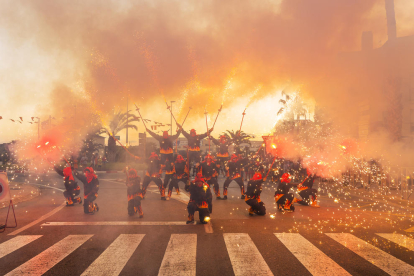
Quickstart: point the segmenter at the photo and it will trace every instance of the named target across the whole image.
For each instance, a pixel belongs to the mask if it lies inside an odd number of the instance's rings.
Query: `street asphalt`
[[[187,216],[186,205],[189,196],[183,191],[184,184],[180,182],[181,196],[174,195],[170,201],[162,201],[154,183],[149,186],[147,196],[142,202],[144,218],[128,217],[126,189],[123,173],[99,173],[100,187],[97,202],[101,210],[93,215],[84,215],[82,205],[65,206],[62,192],[64,188],[62,178],[52,173],[39,181],[32,177],[28,181],[39,186],[41,195],[27,202],[18,203],[15,207],[18,225],[16,229],[8,229],[0,235],[0,275],[26,275],[31,273],[37,275],[177,275],[386,275],[414,275],[414,221],[414,211],[407,207],[400,207],[389,203],[340,193],[340,189],[332,184],[320,184],[320,208],[297,205],[294,213],[282,213],[277,211],[274,199],[275,184],[265,183],[261,198],[267,209],[267,214],[262,217],[248,215],[248,205],[241,199],[238,185],[234,182],[229,186],[229,200],[214,200],[210,224],[185,225]],[[0,210],[0,220],[5,219],[7,207]],[[224,179],[219,178],[221,193]]]

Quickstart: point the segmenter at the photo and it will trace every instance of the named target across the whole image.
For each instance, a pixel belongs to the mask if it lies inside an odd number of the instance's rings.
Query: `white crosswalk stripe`
[[[360,239],[351,234],[347,233],[326,233],[326,235],[338,242],[363,258],[367,260],[387,273],[391,275],[399,275],[403,276],[410,275],[414,275],[414,267],[409,265],[406,263],[379,249],[363,240]]]
[[[94,261],[82,275],[103,275],[107,276],[112,275],[119,275],[126,264],[146,234],[121,234],[98,258]]]
[[[43,235],[21,235],[23,236],[18,236],[5,242],[1,244],[0,245],[0,258],[2,258],[7,255],[15,251],[28,244],[41,237]]]
[[[329,275],[350,275],[348,272],[299,233],[274,233],[275,237],[280,240],[283,244],[311,274],[316,276]],[[274,275],[253,241],[247,233],[224,233],[223,236],[225,244],[235,276],[246,275]],[[141,254],[138,247],[145,237],[145,234],[121,234],[109,245],[99,257],[95,259],[82,275],[120,275],[128,262],[134,254]],[[192,276],[196,275],[197,249],[197,234],[172,234],[165,251],[158,274],[163,276],[178,275]],[[327,236],[338,242],[338,249],[345,250],[344,246],[369,262],[391,275],[414,275],[414,267],[406,263],[349,233],[326,233]],[[71,254],[94,235],[69,235],[5,275],[42,275]],[[13,238],[0,244],[0,258],[17,251],[39,238],[43,235],[22,235]],[[400,234],[378,233],[377,235],[402,247],[414,251],[414,239]],[[278,262],[285,262],[281,258]]]
[[[412,251],[414,251],[414,239],[413,239],[401,234],[391,233],[393,234],[385,233],[377,233],[377,235],[381,236],[381,237],[393,242]]]
[[[248,234],[242,233],[224,233],[224,239],[233,268],[234,274],[237,276],[245,275],[243,276],[252,275],[273,275],[273,274],[255,245]]]
[[[185,276],[196,275],[196,260],[197,238],[197,234],[172,234],[167,247],[166,251],[164,255],[158,275],[162,276],[167,275],[180,275]]]
[[[25,263],[15,269],[7,274],[5,275],[42,275],[66,257],[94,235],[70,235],[65,238],[44,251]]]
[[[350,275],[350,274],[311,243],[298,233],[275,233],[275,235],[287,248],[308,270],[311,274],[315,276],[336,275]]]

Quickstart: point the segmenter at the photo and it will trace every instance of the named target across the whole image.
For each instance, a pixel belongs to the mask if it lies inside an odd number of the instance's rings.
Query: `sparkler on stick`
[[[175,117],[172,112],[171,107],[171,105],[170,107],[166,101],[165,102],[167,106],[167,108],[170,112],[170,113],[174,119],[174,120],[178,126],[178,123]]]
[[[271,166],[270,166],[265,178],[267,179],[268,175],[269,175],[270,171],[272,168],[274,164],[277,157],[274,157],[273,161],[272,162]]]
[[[208,113],[205,109],[205,114],[204,112],[206,119],[206,125],[208,138],[209,144],[209,154],[210,152],[210,131],[208,127],[207,119],[207,115]]]
[[[137,105],[134,103],[135,106],[137,111],[138,111],[139,114],[143,123],[145,128],[147,129],[145,122],[145,121],[142,116]]]
[[[183,126],[189,114],[191,109],[193,108],[191,107],[189,107],[189,109],[184,120],[183,121],[182,125],[180,126]]]
[[[247,108],[246,107],[242,114],[243,115],[240,128],[238,135],[241,136],[241,131],[244,118],[244,117],[246,113],[245,112]]]
[[[110,137],[111,137],[116,141],[117,141],[120,146],[125,149],[125,151],[133,157],[135,158],[133,159],[140,159],[138,158],[140,157],[136,156],[129,151],[118,139],[107,130],[108,133]]]
[[[215,120],[212,128],[214,129],[215,124],[219,115],[222,110],[223,105],[221,105],[220,110],[219,108],[218,113]]]

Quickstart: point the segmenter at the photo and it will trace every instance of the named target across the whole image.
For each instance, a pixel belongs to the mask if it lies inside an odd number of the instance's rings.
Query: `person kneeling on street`
[[[303,199],[297,203],[307,206],[318,207],[316,208],[320,207],[317,202],[317,190],[313,188],[314,180],[315,182],[316,175],[309,172],[308,171],[308,175],[302,183],[298,185],[298,188],[299,194],[302,198]]]
[[[74,203],[79,203],[81,205],[82,201],[81,197],[77,197],[80,193],[80,188],[74,178],[72,174],[72,168],[70,167],[66,167],[62,170],[60,169],[56,166],[54,166],[55,171],[60,175],[64,177],[64,182],[65,190],[63,194],[67,201],[66,204],[68,206],[74,206]]]
[[[190,199],[187,208],[189,214],[188,217],[187,224],[194,223],[194,215],[197,210],[199,213],[199,219],[202,224],[206,224],[210,219],[210,215],[212,211],[212,194],[209,185],[205,182],[200,173],[198,173],[195,178],[195,180],[185,186],[185,190],[190,193]]]
[[[84,174],[78,173],[80,172],[75,171],[75,175],[84,185],[84,213],[87,214],[93,214],[98,211],[99,211],[99,206],[95,203],[93,203],[96,199],[98,195],[99,186],[99,182],[97,177],[95,173],[94,172],[93,168],[89,167],[88,167],[84,169]]]
[[[249,215],[253,216],[255,214],[260,215],[262,216],[266,214],[266,209],[264,204],[261,200],[260,197],[262,190],[262,185],[266,178],[263,179],[261,173],[257,171],[249,181],[247,185],[247,188],[245,196],[245,201],[250,207],[249,211]]]
[[[279,184],[275,193],[275,200],[277,204],[278,210],[281,211],[293,212],[296,208],[292,205],[296,202],[300,201],[299,199],[295,198],[293,193],[289,193],[290,189],[298,185],[294,184],[290,184],[291,180],[291,178],[290,174],[286,173],[285,172],[282,176],[280,184]]]
[[[127,185],[128,210],[128,214],[132,217],[135,213],[139,213],[139,217],[141,218],[143,217],[143,213],[141,205],[142,193],[140,186],[141,179],[138,175],[136,170],[131,168],[128,172],[126,185]]]

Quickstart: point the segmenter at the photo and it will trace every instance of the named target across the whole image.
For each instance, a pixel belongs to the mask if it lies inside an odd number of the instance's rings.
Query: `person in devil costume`
[[[132,216],[136,213],[138,213],[140,218],[144,217],[143,216],[143,213],[141,205],[142,193],[140,186],[141,179],[138,175],[136,170],[132,168],[128,170],[126,185],[127,185],[128,211],[128,215]]]
[[[210,215],[212,212],[212,196],[210,188],[208,184],[204,180],[201,173],[198,173],[195,178],[195,180],[185,186],[185,190],[190,193],[190,198],[189,202],[187,206],[188,213],[188,217],[187,224],[194,223],[194,215],[197,210],[199,213],[199,217],[200,223],[205,224],[210,220]]]
[[[99,211],[99,206],[95,203],[93,203],[96,199],[98,195],[99,186],[99,182],[98,178],[94,172],[93,168],[89,167],[87,167],[83,170],[84,174],[82,174],[77,171],[75,171],[75,175],[84,185],[84,213],[87,214],[93,214],[98,211]]]
[[[179,129],[179,130],[175,135],[171,136],[168,133],[168,131],[164,131],[162,136],[159,135],[153,132],[147,128],[146,131],[154,138],[160,143],[160,147],[161,163],[164,164],[167,158],[171,161],[174,159],[173,156],[173,145],[174,141],[178,138],[181,133],[181,129]]]
[[[316,207],[320,207],[317,202],[317,190],[313,188],[312,189],[316,176],[316,175],[311,173],[307,171],[308,176],[305,179],[301,184],[299,184],[297,188],[302,199],[301,201],[298,201],[299,204],[309,206]]]
[[[212,156],[209,154],[207,154],[204,159],[199,168],[199,172],[201,173],[204,180],[210,187],[213,186],[214,191],[216,198],[217,199],[221,199],[219,185],[217,179],[217,167],[214,161]]]
[[[186,185],[187,183],[188,185],[189,175],[187,164],[183,157],[180,155],[178,155],[175,162],[173,163],[174,169],[173,167],[174,174],[173,178],[170,182],[168,189],[168,195],[167,199],[171,198],[173,188],[175,188],[178,195],[179,193],[180,195],[179,189],[179,185],[177,184],[181,181],[185,183]]]
[[[275,202],[276,200],[278,210],[281,211],[294,212],[295,208],[293,204],[300,201],[299,199],[295,198],[293,193],[289,193],[289,192],[292,187],[298,186],[294,184],[290,184],[291,180],[291,178],[290,174],[286,173],[284,173],[279,184],[275,193]]]
[[[223,195],[224,195],[223,199],[226,200],[227,198],[227,191],[228,187],[233,180],[240,186],[241,194],[241,199],[245,199],[245,195],[244,184],[241,174],[242,168],[245,166],[246,160],[234,154],[231,157],[230,161],[227,163],[228,169],[227,173],[227,177],[223,185]]]
[[[190,165],[191,166],[195,166],[196,170],[198,169],[199,163],[201,158],[200,153],[200,141],[210,135],[210,134],[213,130],[213,128],[212,128],[205,133],[200,135],[197,135],[195,129],[191,129],[190,133],[188,133],[184,130],[183,130],[181,125],[177,125],[182,131],[183,134],[188,141],[188,161]],[[193,170],[193,175],[197,172]]]
[[[72,173],[72,169],[71,167],[67,167],[62,170],[60,169],[56,166],[54,166],[55,171],[60,175],[64,177],[64,184],[66,191],[62,192],[67,201],[66,204],[68,206],[74,206],[74,203],[79,203],[81,205],[82,201],[81,197],[77,197],[80,193],[80,188],[74,178]]]
[[[162,167],[165,171],[164,182],[163,181],[164,189],[168,189],[166,188],[170,186],[168,185],[172,182],[175,171],[174,170],[174,164],[173,159],[170,159],[170,157],[167,157],[166,161],[164,162]]]
[[[247,184],[246,195],[245,201],[250,207],[249,211],[249,215],[253,216],[254,214],[261,215],[261,216],[266,214],[266,209],[264,204],[261,200],[260,197],[262,190],[262,185],[264,181],[266,181],[267,180],[261,176],[263,175],[259,172],[256,172]]]
[[[231,143],[231,140],[227,140],[229,139],[224,135],[221,135],[219,139],[220,140],[218,140],[213,137],[211,137],[211,142],[212,140],[214,144],[219,147],[217,154],[217,158],[218,160],[217,164],[220,168],[220,170],[224,176],[226,172],[225,169],[225,164],[229,159],[229,153],[228,148]]]
[[[151,181],[152,181],[157,185],[161,195],[161,200],[166,200],[165,195],[165,188],[161,179],[161,175],[162,171],[161,166],[161,162],[158,156],[155,152],[152,152],[150,157],[148,158],[147,163],[147,170],[143,181],[142,190],[143,200],[145,196],[147,188]]]

